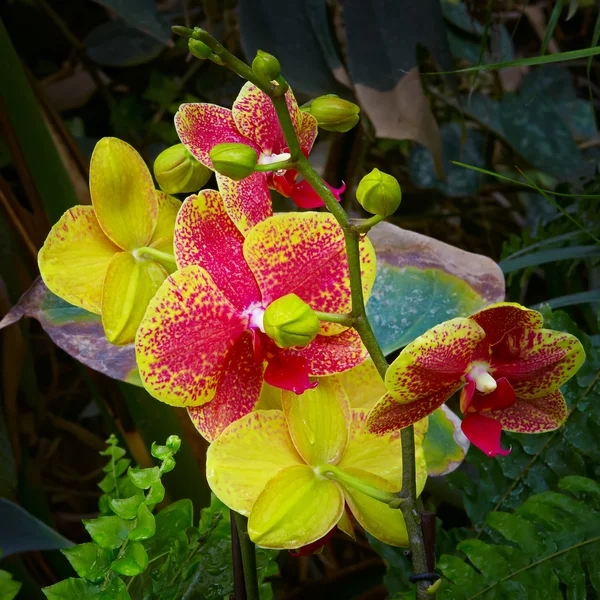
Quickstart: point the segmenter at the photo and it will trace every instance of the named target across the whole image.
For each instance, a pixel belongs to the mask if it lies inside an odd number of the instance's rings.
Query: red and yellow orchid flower
[[[233,105],[232,110],[212,104],[182,104],[175,118],[175,125],[181,141],[197,160],[207,167],[214,170],[210,156],[210,150],[221,143],[241,143],[249,146],[257,152],[258,164],[269,164],[290,158],[281,126],[270,98],[251,83],[245,83]],[[216,177],[228,214],[243,234],[273,213],[269,187],[292,199],[301,208],[312,209],[323,205],[322,201],[305,180],[297,181],[298,173],[292,169],[282,172],[256,172],[241,181],[234,181],[218,173]],[[307,157],[316,138],[318,128],[316,119],[308,113],[300,110],[292,93],[290,89],[286,93],[287,105],[303,152]],[[331,188],[338,199],[344,188],[337,190]]]
[[[249,414],[228,426],[211,445],[207,454],[207,479],[212,490],[220,500],[232,509],[249,517],[248,529],[251,539],[261,547],[284,549],[304,548],[318,541],[317,547],[335,526],[353,536],[352,522],[347,511],[372,535],[390,545],[408,546],[408,538],[401,510],[390,508],[387,504],[401,488],[401,444],[399,432],[392,432],[382,436],[370,434],[365,427],[368,411],[364,409],[351,409],[344,388],[332,378],[325,378],[317,388],[296,396],[288,392],[282,394],[282,410],[260,410]],[[417,492],[421,493],[426,479],[426,465],[422,448],[422,435],[416,434]]]
[[[277,387],[299,393],[316,385],[308,376],[325,376],[351,369],[368,356],[356,331],[331,323],[321,323],[318,335],[306,347],[281,349],[263,333],[263,318],[266,308],[274,301],[292,292],[317,311],[345,313],[351,310],[349,274],[342,230],[330,214],[312,212],[277,214],[259,223],[244,237],[228,215],[218,191],[204,190],[199,194],[186,199],[179,213],[175,229],[174,250],[179,270],[168,278],[151,301],[136,338],[137,360],[143,384],[151,395],[169,404],[188,407],[193,421],[204,437],[211,440],[233,421],[250,412],[257,402],[264,380]],[[375,258],[372,246],[365,236],[361,243],[363,293],[368,297],[375,278]]]
[[[176,216],[181,205],[180,201],[154,188],[153,179],[141,156],[128,144],[116,138],[103,138],[97,143],[92,156],[90,168],[90,186],[92,206],[79,205],[69,209],[52,228],[38,256],[39,269],[45,284],[52,292],[72,304],[101,316],[107,339],[114,344],[123,345],[134,341],[135,335],[148,303],[167,276],[175,267],[173,259],[173,234]]]
[[[431,413],[462,387],[461,408],[465,416],[462,422],[462,431],[469,440],[489,456],[504,455],[511,451],[502,449],[500,439],[502,430],[525,433],[539,433],[557,429],[566,419],[567,409],[560,387],[575,374],[585,360],[582,344],[572,335],[542,328],[543,316],[516,303],[496,303],[467,318],[455,318],[434,327],[405,347],[386,373],[387,393],[372,410],[368,423],[370,432],[383,433],[406,427]]]

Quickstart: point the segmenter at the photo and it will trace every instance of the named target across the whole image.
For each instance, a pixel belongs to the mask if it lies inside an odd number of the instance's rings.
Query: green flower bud
[[[202,188],[211,176],[211,171],[195,159],[187,149],[181,143],[168,148],[159,154],[154,163],[154,175],[161,189],[169,194],[196,192]]]
[[[277,79],[281,74],[281,67],[279,61],[272,55],[261,50],[258,50],[256,55],[252,63],[252,71],[262,80],[270,82]]]
[[[195,57],[201,59],[205,59],[209,58],[212,54],[211,48],[201,41],[189,37],[188,44],[188,48],[191,54]]]
[[[398,208],[401,202],[402,194],[400,186],[396,178],[380,171],[375,167],[370,173],[363,177],[358,186],[356,194],[358,201],[367,212],[384,217],[392,215]]]
[[[307,110],[316,118],[320,127],[324,130],[344,133],[350,130],[358,123],[360,108],[355,104],[333,95],[326,95],[315,99],[310,104]]]
[[[265,332],[280,348],[299,347],[305,347],[315,338],[318,332],[320,323],[316,314],[308,305],[295,294],[289,294],[272,302],[267,308],[264,314],[263,324]]]
[[[210,157],[215,170],[221,174],[229,178],[237,181],[242,180],[249,176],[254,170],[258,157],[256,151],[248,145],[237,143],[226,143],[215,146],[210,152]]]

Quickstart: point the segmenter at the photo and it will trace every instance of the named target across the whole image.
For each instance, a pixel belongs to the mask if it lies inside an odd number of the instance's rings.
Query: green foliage
[[[13,600],[18,594],[22,586],[20,582],[13,580],[12,574],[4,570],[0,570],[0,600]]]
[[[496,512],[489,513],[485,521],[493,533],[498,532],[503,538],[500,542],[488,543],[478,539],[471,539],[461,542],[457,548],[461,556],[441,556],[438,566],[446,580],[438,594],[439,600],[464,600],[477,597],[482,599],[517,598],[594,598],[600,591],[600,513],[587,503],[567,494],[547,491],[530,497],[514,513]],[[588,494],[596,498],[596,507],[600,491],[600,486],[590,479],[567,477],[558,483],[563,490],[584,496]]]

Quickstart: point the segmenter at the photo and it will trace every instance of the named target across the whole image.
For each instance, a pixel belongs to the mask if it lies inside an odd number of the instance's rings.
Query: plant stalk
[[[257,575],[256,556],[254,543],[250,540],[248,532],[248,521],[246,517],[236,512],[232,511],[238,535],[243,567],[243,571],[245,586],[245,600],[259,600],[259,592]]]

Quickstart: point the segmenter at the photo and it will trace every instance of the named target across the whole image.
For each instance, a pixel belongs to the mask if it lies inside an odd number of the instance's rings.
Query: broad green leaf
[[[145,503],[141,503],[137,510],[137,519],[135,528],[129,532],[128,537],[131,540],[138,541],[145,540],[154,536],[156,528],[155,518],[148,507]]]
[[[387,223],[381,223],[370,231],[369,237],[373,244],[377,255],[377,277],[367,307],[367,314],[380,344],[386,355],[402,347],[433,326],[451,318],[469,315],[486,305],[504,300],[504,279],[498,266],[489,258],[467,252],[425,236],[408,231]]]
[[[108,573],[113,557],[112,553],[102,548],[96,544],[91,542],[82,544],[61,551],[67,558],[73,568],[79,576],[93,582],[99,582]]]
[[[108,550],[113,550],[120,547],[127,538],[129,532],[135,524],[135,521],[127,521],[117,516],[103,516],[96,519],[90,520],[83,520],[83,523],[91,538],[101,547]]]
[[[42,590],[48,600],[102,600],[103,593],[101,587],[85,579],[69,578],[51,586],[47,587]]]
[[[112,498],[109,503],[110,507],[117,516],[127,520],[134,519],[138,514],[138,509],[145,499],[144,493],[140,491],[137,494],[126,498]]]
[[[547,305],[554,309],[564,307],[587,303],[596,303],[600,298],[600,289],[595,289],[587,291],[571,294],[551,299],[536,305],[538,308],[543,305]]]
[[[118,574],[126,576],[135,576],[140,574],[147,568],[149,559],[144,546],[139,542],[130,542],[126,548],[124,553],[116,560],[112,562],[111,569]]]
[[[131,466],[128,470],[128,476],[135,486],[141,489],[147,489],[154,485],[160,481],[160,472],[159,467],[143,468],[132,468]]]
[[[501,261],[500,266],[504,273],[510,273],[528,267],[551,263],[562,260],[567,260],[593,258],[600,256],[600,248],[597,246],[590,245],[588,246],[571,246],[562,248],[548,249]]]
[[[153,536],[145,542],[145,546],[150,556],[152,557],[162,551],[170,538],[174,538],[180,533],[193,525],[193,509],[192,502],[188,499],[182,499],[171,504],[159,512],[155,517],[155,532]]]
[[[0,600],[13,600],[18,594],[22,586],[21,582],[13,580],[12,574],[6,571],[0,570]]]

